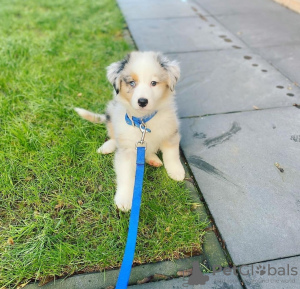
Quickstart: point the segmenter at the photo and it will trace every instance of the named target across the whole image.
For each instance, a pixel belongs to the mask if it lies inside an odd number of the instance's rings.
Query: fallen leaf
[[[280,167],[279,163],[276,162],[275,165],[279,170],[282,174],[284,171],[285,170],[281,167]]]
[[[24,288],[28,283],[22,283],[24,284],[20,284],[17,288],[18,289]]]
[[[198,208],[196,207],[200,207],[202,205],[198,203],[193,203],[191,207],[191,210],[195,210]]]
[[[78,95],[76,96],[81,97],[82,95],[82,93],[78,93]]]
[[[82,200],[78,200],[78,203],[81,207],[83,205],[83,201]]]
[[[141,280],[139,280],[138,279],[137,284],[143,284],[147,283],[153,279],[153,276],[148,276],[150,277],[146,277]]]
[[[169,278],[168,276],[161,274],[154,274],[153,277],[154,280],[165,280]]]
[[[39,287],[42,286],[43,286],[48,283],[55,280],[54,276],[48,276],[46,277],[41,280],[40,281],[38,285]]]
[[[25,287],[29,282],[28,282],[26,283],[25,283],[18,285],[17,289],[20,289]]]
[[[177,272],[177,276],[179,276],[186,277],[191,275],[192,274],[192,270],[193,270],[191,267],[190,269],[182,270]]]
[[[64,208],[64,204],[63,201],[59,201],[57,205],[56,204],[55,209],[60,210],[63,206]]]
[[[9,237],[7,240],[7,244],[10,245],[14,245],[14,242],[13,238]]]

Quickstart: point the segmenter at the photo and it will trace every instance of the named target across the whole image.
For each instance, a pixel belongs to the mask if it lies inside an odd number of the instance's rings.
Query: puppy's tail
[[[84,119],[85,119],[93,123],[104,123],[106,120],[106,116],[103,114],[97,114],[81,108],[74,108],[74,109],[78,114],[80,116]]]

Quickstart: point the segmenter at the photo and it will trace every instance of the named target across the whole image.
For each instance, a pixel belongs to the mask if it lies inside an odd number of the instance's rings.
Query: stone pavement
[[[300,118],[300,106],[292,106],[300,102],[300,15],[270,0],[118,0],[119,5],[125,17],[134,40],[139,50],[157,50],[166,53],[170,58],[180,60],[182,76],[177,88],[178,113],[181,118],[182,148],[201,191],[234,263],[238,269],[239,274],[208,274],[210,280],[204,285],[187,286],[182,278],[133,286],[134,289],[159,288],[278,288],[300,288]]]

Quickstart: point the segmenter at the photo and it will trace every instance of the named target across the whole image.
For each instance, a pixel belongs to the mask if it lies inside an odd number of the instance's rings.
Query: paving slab
[[[237,277],[233,274],[226,276],[222,272],[214,274],[203,274],[209,280],[204,283],[200,283],[197,285],[188,285],[189,277],[172,279],[172,280],[153,282],[139,285],[131,286],[128,288],[137,289],[180,289],[184,288],[193,289],[243,289]]]
[[[163,19],[148,19],[128,20],[127,22],[131,33],[140,51],[141,50],[151,50],[165,52],[184,52],[206,50],[233,49],[232,44],[241,47],[246,47],[240,40],[222,27],[214,18],[203,16],[202,17],[197,16],[193,17],[186,17]],[[219,35],[226,35],[226,38],[220,38]]]
[[[276,45],[300,43],[300,14],[296,13],[277,4],[281,8],[280,11],[266,11],[262,10],[261,12],[253,13],[226,15],[215,16],[226,28],[234,34],[239,36],[246,44],[252,47],[267,47]]]
[[[66,289],[64,288],[72,289],[104,289],[110,286],[115,286],[119,273],[119,269],[115,270],[111,270],[103,272],[99,272],[87,274],[82,274],[73,276],[70,278],[56,280],[55,282],[50,282],[43,286],[43,289]],[[168,276],[176,276],[177,272],[185,269],[192,268],[194,262],[202,263],[204,259],[203,256],[196,256],[190,258],[180,259],[173,261],[167,261],[141,265],[132,268],[130,278],[129,284],[135,284],[139,281],[148,276],[151,276],[155,274],[162,274]],[[36,283],[31,283],[24,288],[29,289],[37,289],[41,287]]]
[[[209,116],[201,118],[190,118],[181,120],[182,148],[198,184],[224,240],[234,263],[238,265],[252,263],[285,257],[294,256],[300,254],[300,222],[297,221],[300,216],[300,109],[293,107],[257,111]]]
[[[246,0],[194,0],[194,2],[201,6],[208,12],[212,15],[221,15],[236,14],[240,14],[255,13],[263,11],[261,10],[268,11],[278,11],[282,9],[282,7],[276,3],[272,1],[268,0],[250,0],[252,1]]]
[[[300,71],[299,67],[300,61],[300,42],[299,44],[287,45],[276,46],[270,47],[257,48],[256,51],[266,59],[274,66],[290,79],[295,82],[300,83]]]
[[[247,49],[235,49],[231,50],[210,51],[191,53],[186,53],[170,54],[169,58],[176,59],[180,62],[181,70],[181,79],[176,88],[177,93],[176,98],[178,106],[178,112],[180,117],[196,116],[207,114],[222,113],[236,111],[253,110],[257,108],[266,108],[288,106],[300,101],[300,89],[291,82],[260,56]]]
[[[166,0],[162,1],[158,0],[118,0],[118,3],[122,11],[125,16],[127,21],[135,19],[146,19],[169,18],[195,16],[197,16],[197,13],[201,13],[201,15],[207,15],[208,13],[204,10],[200,8],[197,4],[193,4],[194,8],[193,10],[189,1],[173,0]]]
[[[246,288],[249,289],[293,289],[300,288],[300,257],[292,257],[294,258],[281,259],[279,260],[260,263],[257,263],[250,266],[246,266],[241,269],[243,274],[241,276]]]

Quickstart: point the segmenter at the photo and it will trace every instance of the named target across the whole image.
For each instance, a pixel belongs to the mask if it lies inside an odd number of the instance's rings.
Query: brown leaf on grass
[[[7,244],[10,245],[14,245],[14,242],[13,238],[9,237],[7,240]]]
[[[57,205],[55,207],[56,210],[59,210],[61,209],[66,205],[62,202],[64,201],[59,201]]]
[[[20,289],[25,287],[29,282],[25,283],[24,283],[17,286],[17,289]]]
[[[191,206],[191,210],[194,211],[199,207],[202,205],[198,203],[193,203]]]
[[[177,276],[186,277],[191,275],[192,273],[192,268],[184,270],[182,270],[177,272]]]
[[[40,282],[38,284],[39,287],[46,285],[46,284],[55,280],[54,276],[48,276],[40,280]]]
[[[20,289],[25,287],[30,281],[26,282],[28,283],[24,283],[17,286],[17,289]],[[4,289],[5,289],[5,288],[4,287]]]
[[[77,96],[80,97],[82,96],[82,93],[78,93]]]
[[[153,279],[153,276],[148,276],[150,277],[146,277],[141,280],[139,280],[138,279],[137,284],[142,284],[147,283]]]
[[[170,227],[168,227],[164,230],[167,232],[170,232]]]
[[[81,200],[79,200],[77,201],[80,206],[82,206],[83,205],[83,201]]]

